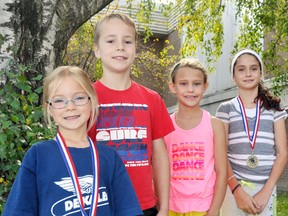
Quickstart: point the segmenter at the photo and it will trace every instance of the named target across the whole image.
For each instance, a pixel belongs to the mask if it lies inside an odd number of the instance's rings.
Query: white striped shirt
[[[255,168],[249,168],[246,163],[247,158],[250,156],[252,151],[250,146],[250,142],[244,129],[241,113],[237,99],[233,98],[232,100],[220,104],[216,113],[216,117],[217,117],[229,125],[228,130],[228,158],[232,167],[235,177],[239,180],[244,180],[250,182],[261,183],[265,183],[269,177],[276,157],[276,151],[274,135],[274,123],[280,119],[287,119],[287,114],[285,110],[281,111],[275,111],[274,109],[268,110],[264,108],[264,106],[261,107],[259,128],[254,149],[254,155],[259,159],[259,165]],[[250,133],[251,135],[254,129],[256,109],[254,109],[254,115],[250,116],[253,111],[249,110],[247,117]]]

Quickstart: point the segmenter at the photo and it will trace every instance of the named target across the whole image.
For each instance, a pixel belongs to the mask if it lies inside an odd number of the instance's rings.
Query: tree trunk
[[[63,53],[66,48],[69,39],[81,25],[111,2],[113,0],[0,0],[0,69],[6,66],[8,59],[13,58],[19,63],[26,65],[32,64],[38,72],[43,73],[54,68],[62,63]]]

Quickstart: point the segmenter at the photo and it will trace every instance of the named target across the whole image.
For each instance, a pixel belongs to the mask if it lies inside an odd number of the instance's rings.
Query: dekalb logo
[[[55,182],[54,183],[59,186],[63,189],[69,192],[74,193],[72,195],[60,200],[53,205],[51,209],[51,213],[53,216],[60,215],[62,216],[74,214],[78,212],[80,212],[80,204],[77,198],[72,181],[70,177],[66,177],[68,178],[62,178],[61,181]],[[87,175],[85,176],[79,177],[79,182],[82,194],[85,207],[85,210],[89,209],[91,204],[92,194],[92,188],[93,176],[91,175]],[[100,206],[109,205],[108,196],[106,189],[106,187],[101,187],[99,188],[98,197],[98,206]]]

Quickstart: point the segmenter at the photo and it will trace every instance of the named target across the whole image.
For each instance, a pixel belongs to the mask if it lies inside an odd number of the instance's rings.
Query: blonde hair
[[[175,85],[175,78],[178,71],[181,68],[189,67],[190,68],[199,70],[203,73],[204,77],[204,81],[205,85],[207,83],[208,75],[207,75],[208,73],[204,66],[196,59],[192,58],[185,58],[183,59],[182,59],[177,63],[174,65],[170,73],[170,82],[174,83]]]
[[[93,88],[92,83],[86,72],[80,68],[75,66],[60,66],[46,75],[44,79],[43,94],[42,100],[44,115],[44,117],[48,125],[51,126],[52,124],[51,117],[49,113],[50,106],[49,102],[50,102],[56,90],[61,84],[63,80],[67,77],[71,77],[77,82],[78,82],[90,98],[92,111],[90,116],[89,123],[87,129],[89,130],[93,125],[96,121],[98,112],[98,104],[97,97]],[[53,84],[51,87],[51,82]]]
[[[137,32],[136,27],[134,22],[130,17],[125,14],[119,13],[113,13],[106,15],[101,18],[97,23],[94,30],[94,42],[97,46],[98,44],[101,33],[100,29],[101,29],[102,24],[112,19],[117,19],[121,20],[126,24],[131,27],[134,28],[135,32],[135,42],[137,39]]]

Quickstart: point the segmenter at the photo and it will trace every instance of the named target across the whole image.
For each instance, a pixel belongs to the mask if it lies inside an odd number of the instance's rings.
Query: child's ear
[[[170,82],[169,84],[169,88],[172,93],[174,94],[178,93],[176,92],[176,88],[174,84],[175,83]]]
[[[99,59],[100,57],[99,49],[96,43],[94,43],[94,51],[95,57]]]
[[[209,85],[209,83],[207,81],[205,84],[205,91],[208,89]]]

